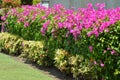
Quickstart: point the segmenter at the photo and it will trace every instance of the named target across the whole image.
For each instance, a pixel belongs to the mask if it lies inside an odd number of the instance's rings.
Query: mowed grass
[[[12,58],[11,57],[4,54],[0,53],[0,80],[54,80],[54,79],[44,73],[40,72],[40,71],[29,66],[23,63],[16,61]]]

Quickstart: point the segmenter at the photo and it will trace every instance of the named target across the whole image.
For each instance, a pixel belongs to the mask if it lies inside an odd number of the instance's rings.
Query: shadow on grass
[[[72,74],[67,75],[64,73],[63,73],[55,67],[53,65],[52,67],[40,66],[36,64],[25,60],[24,63],[27,64],[31,65],[33,67],[43,71],[48,74],[54,77],[55,78],[57,79],[55,80],[75,80],[72,76]]]

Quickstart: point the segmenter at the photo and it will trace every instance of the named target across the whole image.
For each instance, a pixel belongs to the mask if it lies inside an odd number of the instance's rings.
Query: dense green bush
[[[33,1],[34,0],[21,0],[21,5],[32,5]]]
[[[47,58],[47,53],[46,55],[44,50],[43,52],[44,44],[42,41],[23,41],[22,46],[23,46],[23,50],[21,56],[25,58],[29,61],[34,62],[40,65],[44,65],[47,66],[51,65],[50,62],[49,58]]]
[[[55,58],[55,66],[59,69],[61,69],[59,70],[68,74],[70,74],[70,65],[68,59],[69,61],[70,55],[70,54],[64,50],[60,49],[58,49],[57,51],[56,49]]]
[[[3,51],[8,54],[17,55],[21,54],[22,46],[21,46],[23,39],[18,37],[18,36],[13,35],[6,33],[0,33],[0,51]]]
[[[96,38],[95,36],[90,36],[92,37],[87,38],[89,42],[93,49],[94,50],[90,53],[93,55],[91,55],[93,60],[92,60],[95,65],[94,64],[94,69],[93,71],[100,76],[97,77],[99,78],[103,77],[106,80],[112,79],[117,80],[119,80],[120,76],[120,21],[119,21],[113,25],[110,26],[107,32],[105,31],[99,35],[100,36]]]
[[[93,79],[95,76],[95,74],[93,78],[93,75],[91,73],[92,67],[90,66],[91,62],[90,64],[88,60],[87,62],[87,58],[86,60],[82,55],[77,55],[79,54],[76,55],[70,54],[66,51],[62,49],[57,49],[56,51],[54,61],[55,59],[55,66],[59,69],[60,69],[61,72],[64,72],[68,74],[72,73],[74,78],[79,79],[88,79],[88,78],[93,80]]]
[[[42,0],[33,0],[33,5],[40,4],[40,1]]]

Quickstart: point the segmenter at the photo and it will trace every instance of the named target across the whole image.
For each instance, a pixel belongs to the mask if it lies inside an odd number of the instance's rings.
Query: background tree
[[[21,4],[24,5],[32,5],[33,1],[34,0],[21,0]]]

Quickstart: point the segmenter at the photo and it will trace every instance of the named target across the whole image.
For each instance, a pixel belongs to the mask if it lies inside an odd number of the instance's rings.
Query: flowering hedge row
[[[13,35],[9,33],[0,33],[0,52],[4,52],[4,53],[12,55],[19,56],[23,58],[24,58],[25,61],[33,62],[39,65],[46,66],[53,66],[51,67],[55,66],[59,69],[61,69],[59,70],[68,74],[71,74],[72,72],[73,77],[77,79],[79,76],[80,80],[82,78],[86,79],[90,78],[94,78],[92,77],[94,76],[90,77],[91,76],[90,72],[91,74],[91,68],[89,67],[90,63],[86,60],[84,63],[86,64],[83,64],[82,60],[83,61],[85,60],[83,56],[81,55],[74,55],[70,54],[66,51],[62,49],[57,49],[55,52],[55,57],[52,57],[53,59],[50,58],[49,53],[45,52],[44,49],[44,42],[42,41],[27,41],[21,38],[16,35]],[[70,66],[67,66],[68,65]]]
[[[2,31],[7,31],[13,34],[16,34],[22,37],[27,40],[44,40],[45,44],[44,50],[50,55],[51,59],[53,59],[54,55],[54,51],[61,48],[65,50],[74,55],[79,54],[79,55],[83,55],[86,59],[88,59],[91,64],[93,68],[93,72],[97,75],[99,75],[95,78],[100,79],[110,80],[114,79],[117,80],[119,79],[120,71],[120,40],[119,42],[120,36],[120,8],[109,9],[105,9],[105,4],[98,4],[100,3],[96,4],[97,8],[98,9],[93,8],[92,4],[88,4],[88,8],[80,8],[76,11],[68,9],[66,9],[61,5],[56,5],[52,8],[46,8],[39,5],[33,6],[23,6],[20,8],[16,8],[12,9],[6,14],[1,17],[1,18],[4,22],[2,24]]]

